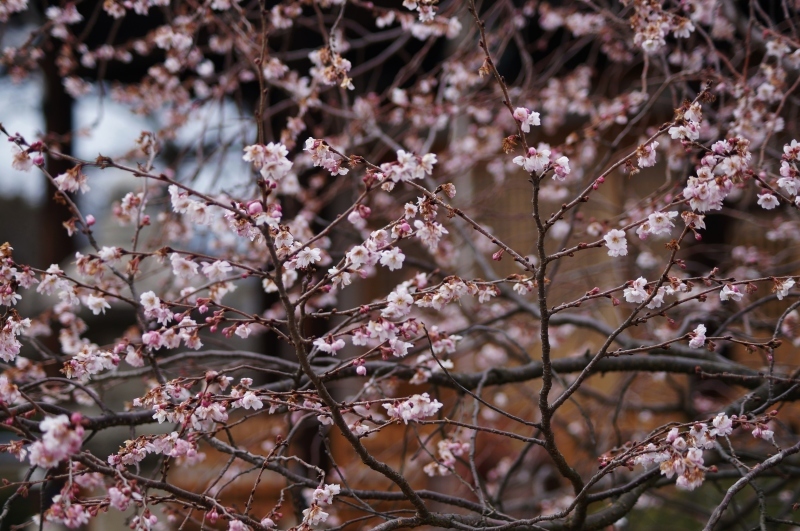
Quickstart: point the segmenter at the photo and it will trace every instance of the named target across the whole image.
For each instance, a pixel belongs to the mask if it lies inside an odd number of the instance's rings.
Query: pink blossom
[[[126,511],[131,502],[131,498],[129,488],[127,493],[115,487],[108,488],[109,502],[110,506],[120,511]]]
[[[19,400],[21,396],[16,385],[8,379],[8,377],[4,374],[0,374],[0,402],[9,405],[15,404]]]
[[[713,436],[727,436],[731,434],[733,430],[732,428],[733,424],[732,420],[724,413],[720,413],[713,419],[712,423],[714,427],[710,433]]]
[[[155,350],[160,349],[163,345],[161,334],[156,331],[150,331],[142,334],[142,343],[146,346],[150,348]]]
[[[381,252],[381,256],[380,261],[381,265],[386,266],[389,270],[393,271],[401,268],[404,260],[405,256],[397,246]]]
[[[322,260],[321,251],[316,248],[305,247],[297,253],[296,258],[297,267],[301,269],[305,269],[313,264]]]
[[[767,425],[761,423],[757,423],[752,431],[752,436],[756,438],[760,438],[764,440],[774,440],[774,432],[768,429]]]
[[[218,260],[212,263],[202,262],[203,267],[202,270],[203,274],[207,276],[211,281],[221,281],[231,274],[232,266],[226,261],[222,260]]]
[[[90,190],[87,181],[86,175],[82,173],[80,165],[72,168],[54,178],[55,183],[59,190],[63,191],[74,192],[78,191],[85,193]]]
[[[33,443],[30,448],[30,460],[31,464],[47,469],[66,459],[71,455],[79,452],[82,444],[83,427],[79,425],[73,427],[67,415],[59,415],[54,417],[47,417],[41,421],[39,427],[43,434],[41,439]]]
[[[795,282],[793,278],[790,277],[782,280],[775,278],[775,283],[774,290],[778,299],[781,300],[788,295],[789,291],[795,284]]]
[[[267,145],[252,145],[248,146],[244,149],[245,153],[243,160],[253,163],[254,167],[258,170],[265,179],[271,179],[280,180],[286,176],[292,168],[292,164],[286,157],[288,150],[283,144],[269,142]]]
[[[537,150],[536,148],[531,147],[525,156],[518,156],[513,159],[513,162],[518,165],[523,167],[526,172],[541,174],[549,162],[550,150],[546,149]]]
[[[738,286],[729,284],[725,284],[723,288],[720,293],[720,299],[723,301],[727,301],[731,299],[735,301],[740,301],[744,294],[740,292]]]
[[[668,212],[654,212],[648,216],[649,233],[654,235],[665,234],[669,234],[674,225],[671,220],[677,216],[679,212],[673,211]]]
[[[313,500],[317,503],[324,505],[329,505],[333,503],[333,497],[340,493],[340,485],[336,484],[328,484],[321,488],[316,489],[313,494]]]
[[[706,333],[706,328],[703,324],[699,324],[693,332],[692,338],[689,343],[690,348],[702,348],[704,345],[706,340],[705,331]]]
[[[420,420],[433,415],[443,406],[437,399],[432,401],[427,393],[423,393],[422,395],[416,394],[404,401],[392,404],[383,404],[383,407],[387,410],[387,414],[392,418],[402,420],[407,425],[409,421]]]
[[[181,255],[177,253],[171,253],[170,258],[173,271],[176,277],[188,279],[194,278],[198,273],[199,265],[193,261],[185,258]]]
[[[553,178],[554,180],[563,181],[565,180],[566,176],[570,174],[569,159],[565,156],[561,156],[554,161],[552,165],[554,171]]]
[[[94,315],[104,314],[106,309],[110,308],[110,306],[104,297],[99,295],[91,294],[87,296],[85,303],[86,307],[90,309]]]
[[[540,115],[538,112],[534,112],[522,107],[519,107],[514,110],[513,114],[514,118],[520,123],[521,130],[526,133],[530,132],[530,126],[540,126]]]
[[[13,153],[12,168],[18,171],[29,171],[33,166],[33,162],[30,157],[27,151],[22,149],[17,145],[13,143],[12,148]]]
[[[625,233],[623,230],[611,229],[604,237],[608,251],[608,255],[614,257],[627,255],[627,241],[625,237]]]
[[[324,338],[320,338],[316,339],[313,343],[315,347],[324,352],[334,355],[345,346],[345,342],[340,338],[334,340],[331,335]]]
[[[758,195],[758,199],[757,201],[758,205],[767,210],[771,210],[777,207],[780,203],[776,196],[770,193],[763,193]]]
[[[140,297],[140,301],[145,311],[152,311],[157,309],[161,307],[161,300],[157,297],[153,291],[148,291],[141,294]]]
[[[315,526],[322,522],[326,521],[329,515],[328,513],[322,510],[318,504],[313,504],[310,508],[304,509],[303,512],[304,522],[310,525]]]
[[[690,120],[686,120],[683,125],[678,125],[670,127],[668,131],[672,139],[678,139],[686,141],[696,141],[699,137],[699,124],[696,123]]]
[[[644,302],[648,296],[646,289],[647,281],[644,277],[640,277],[632,282],[629,287],[625,288],[623,292],[626,301],[630,303],[634,303],[638,304]]]

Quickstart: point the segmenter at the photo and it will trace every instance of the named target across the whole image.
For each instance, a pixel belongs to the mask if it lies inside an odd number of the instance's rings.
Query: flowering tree
[[[85,246],[68,264],[17,263],[12,241],[1,246],[0,418],[5,435],[0,450],[19,460],[21,475],[6,481],[0,523],[9,517],[14,502],[40,490],[36,520],[75,528],[117,512],[134,529],[199,527],[230,530],[335,528],[584,529],[649,525],[666,515],[679,527],[730,528],[735,521],[766,529],[792,522],[800,480],[796,411],[800,317],[795,283],[800,197],[797,119],[800,54],[797,2],[657,1],[514,2],[289,0],[273,5],[251,1],[112,0],[58,4],[28,16],[26,0],[2,1],[0,21],[40,20],[19,43],[4,49],[3,66],[18,83],[36,72],[41,54],[55,50],[64,87],[72,97],[110,99],[152,119],[153,131],[120,131],[131,149],[83,160],[60,148],[56,140],[0,129],[10,142],[14,169],[43,174],[71,213],[64,234]],[[106,211],[89,201],[96,184],[113,177],[128,187]],[[147,65],[135,83],[105,78],[112,63]],[[64,174],[49,172],[44,156],[70,163]]]

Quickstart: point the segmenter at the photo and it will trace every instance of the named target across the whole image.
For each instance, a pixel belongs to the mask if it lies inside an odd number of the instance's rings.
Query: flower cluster
[[[416,394],[404,401],[382,404],[391,419],[401,420],[407,425],[409,421],[422,420],[427,417],[433,416],[444,405],[435,399],[431,400],[428,393]]]
[[[433,171],[433,167],[437,162],[437,156],[431,153],[427,153],[421,157],[402,150],[397,150],[397,161],[382,164],[380,167],[382,174],[381,178],[394,183],[422,179],[427,175],[431,175]]]
[[[21,335],[25,330],[31,326],[31,322],[29,318],[21,319],[17,313],[11,313],[5,320],[0,331],[0,359],[6,362],[13,361],[20,352],[22,346],[17,337]]]
[[[697,175],[689,178],[683,192],[684,198],[688,200],[692,209],[701,212],[721,209],[723,201],[733,189],[734,180],[741,179],[744,173],[748,168],[751,155],[749,151],[749,141],[741,138],[733,138],[726,140],[721,140],[713,144],[711,152],[702,158],[701,163],[697,170]]]
[[[1,63],[13,82],[24,83],[53,59],[60,87],[84,106],[99,94],[114,102],[97,115],[106,120],[124,106],[155,128],[142,133],[123,127],[114,138],[131,140],[129,148],[90,147],[100,128],[20,134],[36,121],[3,119],[10,168],[45,176],[59,206],[31,224],[45,228],[46,253],[0,245],[0,421],[10,435],[2,451],[64,483],[40,518],[74,529],[109,509],[128,512],[127,526],[145,531],[189,521],[231,531],[282,526],[376,527],[379,521],[435,527],[457,513],[461,522],[480,522],[486,511],[451,494],[466,484],[478,501],[504,499],[503,524],[581,525],[581,512],[610,523],[623,517],[619,504],[580,504],[580,484],[592,485],[594,501],[638,494],[647,506],[647,479],[659,472],[685,489],[697,489],[715,469],[759,475],[764,462],[793,492],[800,476],[774,448],[797,448],[795,427],[759,410],[772,402],[779,411],[796,398],[792,369],[800,341],[794,250],[800,239],[800,150],[794,82],[800,69],[797,9],[769,10],[742,2],[629,0],[595,7],[585,2],[489,2],[475,11],[462,2],[407,0],[396,4],[334,0],[287,0],[260,10],[237,0],[104,0],[94,15],[72,0],[47,7],[37,28],[24,0],[0,1],[0,21],[9,21]],[[109,17],[122,24],[141,18],[141,31],[115,38],[101,22]],[[598,373],[626,392],[610,397],[591,389]],[[114,444],[111,455],[83,450],[100,435]],[[661,401],[664,384],[680,392],[679,411]],[[744,454],[732,439],[734,428],[753,434]],[[49,231],[63,229],[79,249],[55,244]],[[22,496],[42,479],[35,475],[13,485]],[[601,445],[612,446],[599,471],[591,464]],[[782,518],[766,497],[758,517]],[[552,493],[541,479],[552,474],[565,488]],[[203,459],[203,475],[181,473]],[[659,466],[641,477],[632,465]],[[348,487],[324,483],[335,473]],[[616,423],[596,422],[613,411]],[[169,16],[149,17],[156,5]],[[349,507],[335,515],[334,499]]]
[[[663,306],[665,296],[674,296],[681,292],[686,292],[689,288],[684,282],[679,279],[674,277],[670,277],[668,282],[660,286],[655,290],[655,294],[650,298],[653,291],[648,282],[644,277],[640,277],[635,280],[628,282],[628,287],[624,288],[623,295],[626,301],[630,303],[640,304],[651,298],[645,307],[653,309]]]
[[[205,460],[205,454],[197,451],[197,445],[195,441],[182,438],[176,431],[169,434],[152,436],[143,436],[136,439],[126,441],[117,453],[108,457],[108,463],[114,467],[121,468],[134,465],[140,462],[150,454],[155,454],[178,459],[182,462],[189,464],[195,464]]]
[[[708,468],[704,466],[703,451],[714,448],[717,438],[727,438],[736,428],[752,429],[753,437],[768,440],[773,439],[774,433],[768,429],[764,419],[750,420],[745,417],[729,416],[720,412],[710,423],[702,422],[695,423],[688,431],[682,433],[678,427],[672,428],[662,440],[648,443],[632,461],[647,467],[653,464],[659,465],[661,474],[669,478],[677,476],[676,485],[681,489],[694,490],[703,483]]]
[[[634,14],[631,18],[631,26],[635,29],[634,43],[648,54],[655,54],[666,45],[666,37],[671,32],[676,38],[688,38],[695,29],[692,20],[663,11],[660,2],[638,1],[634,3],[635,9]]]
[[[430,476],[445,476],[450,474],[452,469],[456,463],[456,457],[457,457],[469,452],[471,445],[468,443],[447,438],[438,442],[437,449],[438,459],[426,465],[424,468],[425,473]]]
[[[343,162],[342,158],[331,151],[329,145],[322,140],[313,138],[308,138],[305,143],[304,150],[311,155],[313,164],[318,167],[322,167],[328,171],[333,175],[343,175],[347,174],[349,170],[341,166]]]
[[[273,179],[278,181],[284,178],[292,170],[292,164],[286,157],[288,150],[284,145],[270,142],[266,145],[251,145],[244,148],[245,154],[242,159],[248,162],[252,162],[254,167],[258,170],[265,179]]]
[[[309,53],[309,58],[314,66],[311,68],[310,73],[313,78],[325,85],[338,85],[343,88],[354,90],[354,86],[351,78],[347,76],[351,68],[351,64],[349,60],[343,58],[339,53],[335,52],[329,48],[327,47]]]
[[[81,423],[82,418],[80,414],[76,413],[70,418],[65,415],[61,415],[46,418],[40,422],[39,427],[43,436],[29,447],[29,459],[31,464],[47,469],[52,467],[78,453],[82,448],[84,429]]]
[[[649,215],[646,221],[639,226],[636,231],[640,238],[644,240],[650,235],[654,235],[669,234],[674,225],[671,220],[677,216],[679,212],[673,211],[668,212],[655,212]]]
[[[327,521],[329,514],[321,508],[333,504],[333,497],[340,493],[340,486],[337,484],[329,484],[316,489],[313,494],[313,500],[310,507],[303,510],[303,523],[314,526],[318,525],[319,523]]]

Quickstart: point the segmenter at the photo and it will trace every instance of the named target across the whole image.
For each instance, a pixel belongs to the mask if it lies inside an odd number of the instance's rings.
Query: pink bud
[[[250,215],[253,216],[263,212],[263,204],[259,201],[251,201],[247,206],[247,210]]]
[[[141,224],[143,226],[149,226],[150,224],[150,217],[149,215],[145,215],[142,217]]]
[[[356,370],[357,374],[361,376],[366,376],[367,372],[366,367],[362,365],[361,365],[356,368]]]
[[[33,163],[38,166],[43,166],[45,161],[43,156],[40,154],[33,157],[32,160]]]
[[[87,226],[91,227],[92,226],[96,223],[96,220],[94,216],[90,214],[85,217]]]
[[[602,177],[598,177],[596,180],[597,183],[602,184],[605,182],[605,178],[601,176]]]
[[[359,204],[357,208],[358,213],[361,218],[365,219],[369,218],[370,214],[371,214],[371,210],[369,207],[362,205]]]
[[[502,260],[502,256],[504,252],[504,249],[500,249],[500,250],[496,252],[492,255],[492,259],[495,261],[500,261]]]
[[[219,517],[219,515],[215,508],[210,511],[210,512],[206,513],[206,519],[212,524],[216,523]]]

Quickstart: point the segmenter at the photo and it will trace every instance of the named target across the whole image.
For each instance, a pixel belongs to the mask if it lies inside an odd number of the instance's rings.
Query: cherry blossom
[[[659,146],[659,142],[655,141],[640,147],[637,151],[638,158],[637,159],[637,163],[640,168],[644,168],[653,167],[656,162],[656,157],[657,153],[655,149]]]
[[[33,166],[33,161],[30,157],[28,152],[17,145],[13,143],[12,148],[13,155],[12,168],[18,171],[29,171]],[[0,20],[2,20],[2,11],[0,8]]]
[[[74,426],[66,415],[60,415],[53,417],[47,417],[39,424],[42,432],[42,438],[31,445],[29,451],[31,464],[45,468],[51,468],[71,455],[79,452],[82,444],[83,428],[80,424]],[[81,419],[79,413],[75,420]]]
[[[563,181],[565,180],[566,176],[570,174],[569,159],[565,156],[561,156],[556,159],[552,164],[554,172],[553,177],[554,180]]]
[[[540,119],[540,114],[523,107],[519,107],[514,110],[513,115],[516,120],[520,123],[521,130],[526,133],[530,133],[530,126],[538,126],[541,124]]]
[[[744,295],[744,294],[740,292],[739,287],[735,285],[725,284],[720,292],[720,300],[725,301],[732,300],[736,301],[740,301]]]
[[[730,435],[733,431],[733,425],[732,421],[728,416],[723,413],[719,413],[713,420],[712,423],[714,427],[711,431],[711,436],[726,436]]]
[[[55,177],[54,181],[59,190],[63,191],[74,192],[79,191],[86,194],[90,189],[87,182],[87,178],[80,166],[75,166],[66,172]]]
[[[91,294],[87,297],[85,305],[91,310],[94,315],[104,314],[106,309],[111,307],[110,306],[104,297]]]
[[[226,260],[219,260],[212,263],[202,262],[203,267],[201,272],[213,281],[219,281],[224,279],[232,272],[232,266]]]
[[[322,259],[320,250],[316,248],[309,248],[307,247],[300,250],[297,254],[296,263],[298,268],[304,269],[308,267],[317,262],[320,262]]]
[[[647,280],[641,277],[631,282],[629,287],[626,288],[622,291],[627,302],[639,304],[645,301],[649,295],[645,288],[647,285]]]
[[[271,179],[280,180],[286,176],[292,168],[292,164],[286,156],[289,153],[285,145],[270,142],[266,145],[252,145],[245,148],[244,160],[252,163],[265,179]]]
[[[334,355],[340,350],[345,347],[345,342],[341,338],[337,339],[333,339],[330,335],[325,338],[319,338],[315,340],[313,344],[317,348],[321,351]]]
[[[788,279],[780,280],[776,279],[775,282],[774,290],[778,299],[781,300],[788,295],[789,291],[795,284],[794,278],[786,278]]]
[[[398,247],[394,247],[392,248],[381,252],[380,263],[388,268],[388,269],[393,271],[401,268],[405,257]]]
[[[383,404],[383,407],[387,410],[387,414],[392,418],[401,420],[407,425],[409,421],[420,420],[433,415],[443,406],[437,399],[431,400],[427,392],[420,395],[417,394],[404,401],[393,404]]]
[[[774,432],[768,429],[766,425],[759,423],[758,422],[752,431],[752,436],[756,438],[760,438],[764,440],[770,440],[774,439]]]
[[[776,196],[770,193],[764,193],[758,195],[758,199],[757,201],[758,205],[767,210],[771,210],[780,205],[779,201]]]
[[[682,520],[711,530],[734,518],[747,529],[782,519],[778,489],[745,489],[710,495],[719,481],[765,483],[776,477],[786,492],[797,491],[797,433],[790,420],[800,320],[795,304],[794,250],[800,239],[800,149],[794,81],[800,68],[796,9],[748,9],[744,3],[627,1],[595,6],[585,2],[466,3],[407,0],[393,4],[331,0],[273,3],[263,10],[236,0],[211,0],[190,5],[180,0],[105,0],[93,16],[74,1],[45,6],[39,21],[25,0],[0,1],[0,20],[10,25],[2,47],[9,97],[19,112],[0,121],[9,149],[5,165],[29,175],[10,184],[27,186],[40,178],[57,192],[40,197],[43,217],[16,221],[47,236],[0,245],[0,416],[16,494],[53,487],[33,524],[88,528],[102,511],[125,511],[130,529],[152,530],[194,520],[222,529],[527,526],[588,528],[625,520],[631,509],[651,513],[653,485],[699,492]],[[74,98],[82,129],[53,130],[65,106],[50,107],[45,122],[25,116],[26,91],[46,72],[52,89]],[[663,488],[657,501],[665,519],[680,512],[680,493]],[[109,34],[135,18],[145,25],[134,35]],[[109,119],[119,125],[112,147],[102,133]]]
[[[616,229],[611,229],[604,237],[608,251],[608,255],[614,257],[627,255],[627,242],[624,231]]]
[[[523,167],[526,172],[541,174],[549,163],[550,150],[546,149],[537,150],[536,148],[530,147],[525,156],[518,156],[513,159],[513,162],[518,165]]]
[[[706,339],[705,332],[706,334],[706,328],[704,324],[699,324],[695,329],[692,334],[692,338],[689,343],[690,348],[701,348],[704,346]]]

